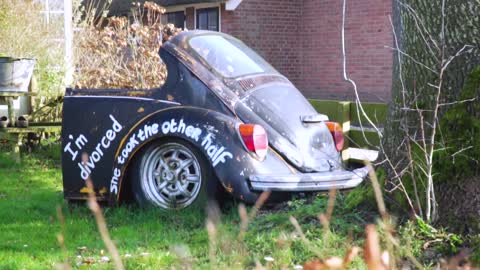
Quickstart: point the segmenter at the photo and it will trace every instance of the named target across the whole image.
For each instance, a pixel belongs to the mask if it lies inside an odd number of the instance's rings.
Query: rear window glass
[[[214,35],[202,35],[190,39],[190,47],[198,54],[219,74],[224,77],[230,78],[243,76],[251,74],[262,73],[269,73],[276,72],[274,68],[270,65],[262,58],[252,50],[240,41],[233,39],[228,39],[222,36]]]

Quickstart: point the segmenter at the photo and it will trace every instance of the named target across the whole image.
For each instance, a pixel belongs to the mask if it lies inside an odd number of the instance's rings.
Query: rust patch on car
[[[87,187],[82,187],[84,188],[80,189],[80,193],[87,194],[91,193],[92,192],[94,191],[92,190],[91,189]]]

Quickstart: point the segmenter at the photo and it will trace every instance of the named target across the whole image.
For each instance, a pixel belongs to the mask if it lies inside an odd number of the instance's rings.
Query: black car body
[[[213,186],[204,187],[203,182],[217,182],[224,189],[235,197],[248,203],[254,202],[262,191],[269,190],[276,192],[306,192],[353,188],[361,183],[367,174],[367,168],[345,171],[331,131],[327,126],[328,117],[317,112],[288,79],[283,76],[239,40],[221,33],[202,31],[191,31],[181,33],[164,44],[159,53],[167,67],[168,78],[161,88],[144,90],[96,89],[67,89],[63,112],[63,174],[65,199],[83,199],[87,196],[86,179],[92,180],[98,199],[108,200],[113,204],[119,202],[123,194],[132,191],[143,193],[143,201],[164,208],[182,208],[191,204],[190,196],[199,196],[200,192],[212,192]],[[204,181],[193,188],[194,179]]]

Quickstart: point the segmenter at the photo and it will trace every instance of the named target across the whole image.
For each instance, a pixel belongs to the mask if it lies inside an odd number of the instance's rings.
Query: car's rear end
[[[351,170],[346,169],[342,162],[341,153],[344,138],[340,125],[329,121],[326,115],[319,114],[289,80],[279,73],[256,53],[240,41],[227,35],[209,32],[191,32],[177,36],[172,42],[176,47],[167,49],[174,54],[182,55],[186,54],[198,61],[184,62],[233,112],[244,124],[238,127],[238,131],[247,151],[254,153],[258,160],[254,162],[251,170],[244,174],[244,170],[239,170],[248,182],[251,191],[257,192],[267,190],[291,192],[323,191],[334,188],[341,189],[353,188],[361,183],[368,173],[366,168]],[[279,162],[272,167],[270,162],[276,160],[283,164],[278,166]],[[249,131],[251,135],[243,136],[244,131]],[[208,75],[203,78],[203,74],[213,75],[213,80]],[[263,157],[256,152],[265,153]],[[238,177],[229,176],[229,180]]]
[[[361,183],[368,173],[367,167],[354,170],[347,170],[342,161],[340,152],[343,148],[344,138],[340,124],[329,121],[328,116],[317,113],[307,100],[303,97],[293,85],[279,77],[278,81],[269,83],[250,90],[244,95],[236,107],[237,114],[244,122],[257,124],[263,127],[268,135],[268,141],[271,148],[280,155],[294,169],[289,173],[259,173],[248,175],[252,190],[261,191],[266,190],[296,192],[321,191],[332,189],[349,189],[355,187]]]

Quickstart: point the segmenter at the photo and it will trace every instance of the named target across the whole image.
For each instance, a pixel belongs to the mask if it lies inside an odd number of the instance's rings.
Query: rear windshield
[[[190,45],[194,51],[200,55],[214,70],[222,76],[227,78],[231,78],[260,73],[277,73],[273,67],[251,49],[241,42],[235,39],[226,38],[222,36],[214,35],[202,35],[190,39]]]

